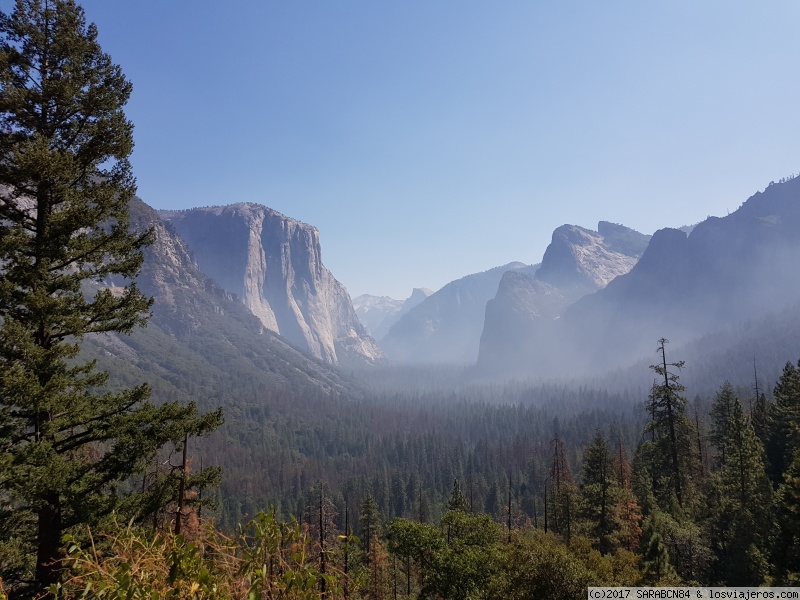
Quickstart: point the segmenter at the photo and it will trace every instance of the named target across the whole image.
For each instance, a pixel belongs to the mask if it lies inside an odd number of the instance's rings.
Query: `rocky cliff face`
[[[540,267],[535,276],[538,280],[566,290],[573,289],[587,293],[604,287],[612,280],[618,276],[628,272],[638,260],[638,256],[614,249],[601,233],[573,225],[564,225],[554,231],[551,242],[546,250]],[[649,236],[639,235],[645,241]]]
[[[236,294],[266,328],[279,334],[308,354],[333,364],[352,365],[381,360],[383,354],[358,321],[346,290],[322,264],[319,234],[316,228],[287,217],[261,205],[244,203],[221,207],[200,208],[183,211],[160,211],[161,217],[173,226],[189,246],[202,271],[218,282],[227,290]]]
[[[228,395],[234,390],[270,390],[276,393],[304,390],[328,394],[350,393],[355,387],[337,369],[301,352],[278,335],[264,328],[260,321],[233,295],[200,270],[187,245],[170,224],[161,220],[156,211],[135,198],[130,205],[131,226],[138,231],[154,228],[154,243],[145,250],[145,260],[136,282],[146,294],[155,298],[147,328],[134,330],[130,336],[113,334],[90,336],[85,349],[102,361],[102,367],[138,381],[150,381],[156,398],[164,400],[186,395],[208,409],[238,401]],[[109,281],[110,285],[126,283]]]
[[[505,272],[519,270],[523,272],[534,273],[538,265],[531,266],[515,262],[480,273],[470,275],[449,283],[400,318],[381,341],[381,346],[390,358],[404,362],[431,363],[474,363],[477,357],[486,303],[495,293],[500,280]]]
[[[557,327],[554,320],[559,318],[569,306],[583,296],[604,288],[614,279],[630,271],[647,245],[650,237],[620,225],[601,222],[596,232],[574,225],[564,225],[555,230],[540,267],[533,275],[512,271],[504,274],[494,298],[487,303],[485,321],[480,343],[478,365],[484,371],[501,373],[505,372],[524,373],[534,364],[546,371],[556,353],[540,351],[541,340],[552,338]]]
[[[681,230],[667,229],[656,232],[645,254],[630,273],[617,279],[602,291],[582,299],[566,311],[563,317],[565,333],[574,339],[582,338],[588,362],[602,366],[630,360],[644,352],[652,353],[654,341],[664,336],[675,342],[686,342],[699,336],[777,310],[800,299],[800,279],[797,274],[800,261],[800,177],[771,186],[749,198],[738,210],[722,218],[711,217],[696,226],[688,235]]]

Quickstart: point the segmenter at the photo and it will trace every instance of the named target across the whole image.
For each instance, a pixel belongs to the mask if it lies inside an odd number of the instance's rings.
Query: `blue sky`
[[[98,24],[101,44],[135,85],[127,113],[136,126],[133,163],[141,198],[156,208],[180,208],[247,201],[259,202],[320,228],[324,262],[353,295],[368,293],[404,298],[418,285],[435,289],[460,276],[512,261],[539,262],[553,229],[566,222],[594,228],[601,218],[649,232],[725,214],[771,181],[800,170],[800,38],[798,1],[597,1],[343,0],[242,0],[222,3],[205,0],[86,0],[87,19]]]

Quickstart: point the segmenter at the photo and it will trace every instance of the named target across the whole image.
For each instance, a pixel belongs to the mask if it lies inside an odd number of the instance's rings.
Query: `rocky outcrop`
[[[366,294],[353,298],[353,305],[358,318],[372,337],[377,340],[382,339],[390,329],[401,317],[423,301],[434,292],[425,288],[414,288],[410,297],[405,300],[396,300],[387,296],[375,296]]]
[[[620,225],[601,222],[596,232],[574,225],[564,225],[555,230],[540,267],[533,275],[513,271],[504,274],[495,297],[487,303],[484,327],[481,337],[478,364],[483,372],[524,374],[534,365],[545,372],[553,368],[556,359],[558,342],[553,337],[557,327],[555,322],[569,306],[582,297],[605,287],[614,279],[630,271],[644,251],[650,237]],[[542,340],[548,340],[547,351],[543,352]]]
[[[188,244],[202,271],[218,282],[227,290],[236,294],[266,328],[279,334],[303,351],[332,364],[352,365],[382,360],[383,354],[358,320],[347,292],[322,263],[318,229],[257,204],[243,203],[227,206],[191,209],[184,211],[160,211],[161,217],[172,225]]]
[[[588,293],[604,287],[613,279],[629,271],[637,261],[638,255],[631,255],[613,248],[621,246],[609,244],[601,233],[573,225],[564,225],[554,231],[551,242],[545,252],[540,268],[535,275],[536,279],[564,290],[574,290],[578,293]],[[646,235],[638,234],[641,238],[648,239]],[[633,233],[637,232],[624,228]]]
[[[447,284],[400,318],[380,342],[389,357],[397,361],[421,363],[474,363],[477,357],[486,304],[495,294],[500,280],[507,271],[535,272],[538,266],[515,262],[480,273],[469,275]]]

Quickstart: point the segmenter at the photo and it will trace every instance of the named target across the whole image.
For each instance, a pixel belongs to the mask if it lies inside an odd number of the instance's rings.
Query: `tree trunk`
[[[48,494],[45,499],[45,506],[37,512],[38,524],[36,580],[40,585],[47,586],[59,581],[59,566],[57,562],[60,557],[60,541],[62,529],[60,498],[58,494]]]

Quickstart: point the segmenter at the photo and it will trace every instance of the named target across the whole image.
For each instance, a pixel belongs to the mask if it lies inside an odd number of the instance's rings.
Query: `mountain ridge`
[[[641,258],[629,272],[614,279],[605,288],[584,296],[569,306],[549,331],[530,330],[526,338],[519,337],[511,343],[493,348],[494,356],[483,361],[483,366],[497,371],[505,363],[507,372],[516,372],[560,374],[602,371],[615,368],[648,354],[654,341],[662,337],[683,342],[784,306],[800,297],[800,280],[797,276],[797,265],[800,260],[800,179],[793,179],[767,188],[752,195],[734,212],[724,217],[710,217],[693,228],[689,234],[681,230],[666,228],[655,233]],[[514,362],[514,356],[526,356],[525,362]]]

